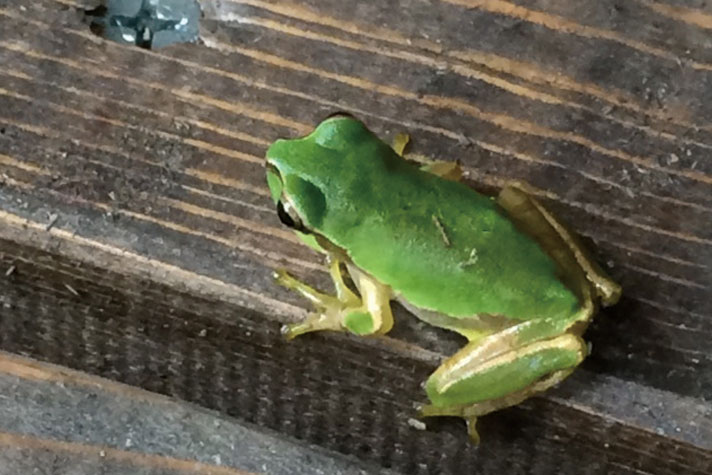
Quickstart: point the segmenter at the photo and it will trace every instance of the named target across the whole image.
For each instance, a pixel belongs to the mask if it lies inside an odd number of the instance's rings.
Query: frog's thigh
[[[604,305],[612,305],[619,299],[621,291],[620,286],[611,280],[606,274],[590,257],[575,235],[571,232],[526,191],[531,187],[523,182],[517,182],[510,184],[501,190],[496,201],[507,211],[515,222],[529,234],[535,237],[565,271],[568,275],[569,284],[580,290],[580,297],[586,298],[588,291],[584,282],[584,278],[588,281]]]
[[[548,339],[535,341],[515,348],[501,349],[489,358],[482,358],[482,345],[495,338],[490,337],[469,344],[449,359],[431,375],[426,384],[426,390],[431,404],[420,409],[423,416],[451,415],[467,419],[470,435],[474,442],[478,440],[475,423],[478,416],[517,404],[534,394],[545,390],[567,377],[584,358],[587,352],[587,346],[581,338],[568,332]]]
[[[505,396],[524,390],[544,377],[555,372],[575,367],[583,360],[587,352],[587,346],[581,338],[568,332],[552,338],[538,341],[502,352],[491,358],[472,357],[478,352],[481,343],[474,342],[466,346],[448,360],[430,376],[426,384],[426,390],[432,404],[437,407],[461,406],[501,399]]]

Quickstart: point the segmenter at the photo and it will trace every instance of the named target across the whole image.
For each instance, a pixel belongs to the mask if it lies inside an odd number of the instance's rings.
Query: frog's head
[[[347,114],[339,113],[328,117],[317,126],[315,130],[305,137],[291,140],[278,140],[269,147],[266,154],[267,182],[280,219],[286,225],[298,231],[309,232],[320,230],[326,213],[328,199],[339,171],[340,157],[349,150],[365,136],[371,134],[362,122]]]

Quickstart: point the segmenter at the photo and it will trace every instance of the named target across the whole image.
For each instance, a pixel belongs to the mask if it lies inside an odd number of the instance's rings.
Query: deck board
[[[250,423],[405,473],[501,473],[549,473],[556,465],[561,473],[709,473],[712,469],[712,227],[712,87],[712,14],[697,2],[640,0],[621,2],[465,0],[373,2],[245,0],[205,1],[200,43],[150,51],[109,43],[93,35],[81,17],[90,0],[0,2],[0,264],[0,348],[192,402]],[[322,261],[281,227],[269,201],[261,158],[271,140],[307,133],[321,118],[337,110],[351,111],[386,139],[401,131],[411,134],[410,158],[459,160],[471,186],[490,192],[513,178],[530,182],[541,200],[586,240],[598,260],[625,289],[621,303],[600,313],[586,334],[594,350],[581,369],[557,390],[482,420],[483,446],[470,448],[460,421],[428,421],[428,431],[417,431],[408,424],[415,403],[424,401],[420,381],[463,342],[456,336],[421,325],[397,305],[395,331],[382,339],[358,339],[343,335],[311,335],[288,344],[279,339],[279,322],[299,320],[307,310],[305,303],[272,283],[271,268],[282,267],[320,287],[329,288]]]
[[[286,440],[277,434],[237,422],[222,414],[100,378],[4,353],[0,353],[0,443],[0,474],[36,473],[42,467],[51,467],[47,473],[85,474],[224,475],[327,473],[337,475],[363,475],[369,473],[391,473],[376,466],[359,462],[355,459],[336,455],[306,444]]]

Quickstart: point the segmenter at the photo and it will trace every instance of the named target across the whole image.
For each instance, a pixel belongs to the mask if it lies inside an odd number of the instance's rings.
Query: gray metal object
[[[146,48],[158,48],[177,43],[196,41],[198,37],[201,12],[199,4],[194,0],[107,0],[104,5],[87,13],[92,19],[92,28],[98,34],[113,41],[126,44],[132,44]]]

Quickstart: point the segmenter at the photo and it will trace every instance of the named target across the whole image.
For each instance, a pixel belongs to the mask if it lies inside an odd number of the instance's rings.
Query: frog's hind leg
[[[421,170],[431,173],[447,180],[458,182],[462,179],[463,173],[461,166],[457,162],[441,161],[438,160],[421,166]]]
[[[545,390],[566,378],[587,355],[587,345],[579,336],[565,331],[566,326],[571,324],[579,318],[586,318],[586,309],[583,313],[566,322],[554,320],[536,320],[528,321],[470,343],[450,358],[430,376],[424,387],[432,404],[421,407],[421,416],[457,416],[466,419],[471,439],[477,443],[478,437],[475,424],[479,416],[520,403],[532,395]]]
[[[477,421],[480,416],[519,404],[533,395],[544,391],[555,386],[565,379],[573,372],[573,368],[553,372],[523,390],[513,393],[498,399],[467,405],[457,405],[440,407],[433,405],[423,405],[420,409],[420,417],[445,416],[460,417],[464,419],[467,425],[468,435],[474,444],[479,444],[480,439],[476,426]]]
[[[588,256],[574,235],[568,230],[526,192],[527,184],[514,184],[504,188],[496,199],[518,228],[535,239],[557,264],[561,278],[580,299],[580,310],[567,318],[528,320],[470,343],[449,359],[430,376],[425,387],[432,404],[422,407],[421,415],[453,415],[463,417],[468,423],[471,439],[478,440],[475,424],[477,417],[519,403],[534,394],[545,390],[566,378],[588,353],[587,344],[579,337],[594,312],[598,297],[605,304],[613,304],[620,294],[620,289]]]
[[[283,326],[282,331],[286,338],[290,339],[305,333],[324,330],[347,331],[362,335],[378,333],[383,334],[390,330],[393,324],[393,319],[390,308],[390,289],[364,273],[360,274],[357,284],[361,297],[352,292],[344,283],[339,259],[332,255],[329,259],[329,270],[336,292],[335,296],[322,293],[282,271],[276,273],[276,282],[285,287],[296,291],[312,303],[316,311],[309,314],[304,321]]]
[[[620,296],[621,290],[620,286],[610,279],[589,255],[574,233],[570,231],[526,191],[531,187],[523,182],[516,182],[504,187],[500,192],[497,198],[497,203],[506,210],[517,226],[536,239],[540,244],[555,260],[564,273],[564,279],[571,288],[579,293],[579,298],[586,299],[591,292],[585,287],[592,287],[593,292],[599,297],[602,304],[607,306],[616,303]]]

